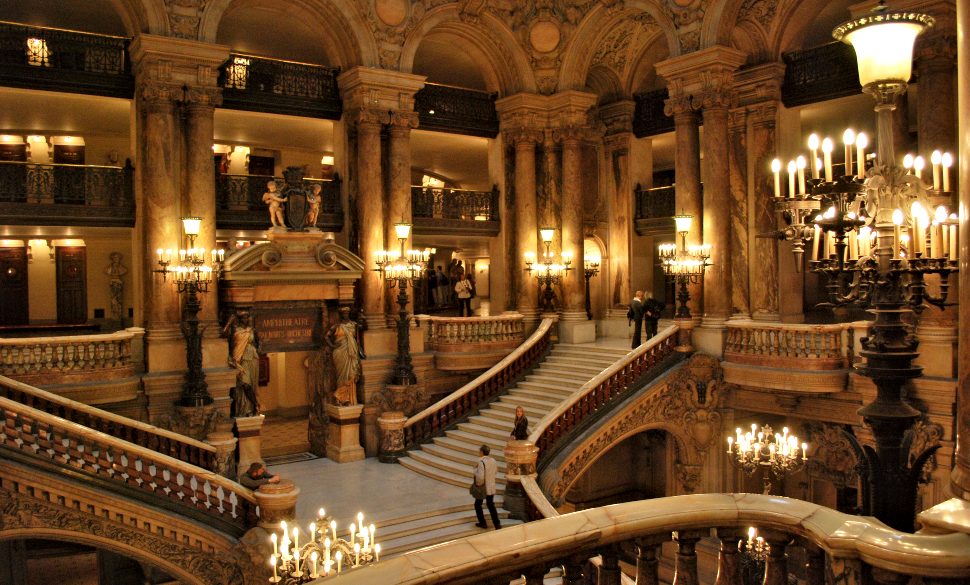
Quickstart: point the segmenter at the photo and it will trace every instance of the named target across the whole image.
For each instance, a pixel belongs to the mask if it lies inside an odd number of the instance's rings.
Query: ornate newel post
[[[296,504],[301,490],[290,480],[283,478],[276,484],[267,483],[260,486],[254,493],[260,512],[258,526],[271,531],[277,529],[281,521],[292,522],[296,517]]]
[[[238,417],[235,419],[239,453],[238,462],[238,469],[245,470],[249,468],[250,464],[257,461],[262,462],[261,447],[261,429],[266,415],[257,415],[250,417]]]
[[[536,465],[538,452],[538,448],[532,443],[528,441],[513,440],[508,442],[505,448],[504,453],[507,466],[506,479],[506,485],[503,504],[503,508],[507,510],[515,517],[527,521],[526,501],[527,497],[522,487],[521,481],[523,477],[537,477]]]
[[[231,428],[218,428],[206,437],[205,442],[212,446],[216,449],[216,465],[213,471],[236,482],[238,476],[235,461],[236,446],[238,441],[233,435]]]
[[[380,442],[379,461],[386,463],[395,463],[401,457],[405,455],[404,438],[404,428],[407,418],[402,411],[387,411],[380,415],[377,421],[380,434]]]
[[[363,460],[365,456],[364,450],[360,443],[360,422],[363,405],[340,406],[332,404],[327,404],[326,409],[329,420],[326,449],[328,458],[336,462],[341,463]]]

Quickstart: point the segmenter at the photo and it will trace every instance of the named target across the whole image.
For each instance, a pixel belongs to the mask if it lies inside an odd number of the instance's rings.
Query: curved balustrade
[[[642,345],[583,385],[571,398],[539,421],[528,440],[539,448],[539,461],[548,460],[558,442],[577,428],[591,420],[596,412],[625,394],[635,382],[666,362],[675,353],[677,325],[671,325]]]
[[[728,322],[724,350],[724,361],[761,366],[795,368],[803,370],[828,370],[845,368],[851,363],[853,342],[852,335],[847,333],[854,327],[852,323],[829,325],[802,325],[768,324],[753,322]]]
[[[825,572],[831,570],[836,582],[877,569],[882,583],[906,583],[906,576],[921,576],[924,583],[966,583],[970,575],[970,534],[923,535],[900,533],[869,518],[849,515],[808,502],[786,498],[753,494],[700,494],[651,499],[596,508],[480,534],[409,553],[340,576],[341,584],[426,585],[445,583],[452,585],[507,582],[526,576],[526,584],[539,583],[550,568],[563,566],[565,583],[619,584],[620,574],[616,564],[621,550],[637,550],[637,583],[658,583],[658,547],[671,539],[678,545],[675,562],[679,582],[710,583],[699,578],[695,546],[701,537],[716,536],[722,540],[718,559],[719,583],[742,583],[737,543],[750,525],[756,527],[772,548],[766,562],[765,585],[788,585],[786,547],[797,546],[807,550],[807,583],[826,583]],[[602,554],[603,562],[594,570],[585,564],[587,559]]]
[[[16,400],[0,396],[0,412],[2,419],[0,430],[0,445],[33,460],[44,460],[61,468],[70,468],[101,479],[111,484],[149,493],[189,515],[197,517],[237,535],[255,524],[257,505],[252,491],[213,472],[133,443],[31,407]],[[0,379],[7,388],[10,381]]]
[[[471,349],[496,349],[516,346],[522,341],[524,334],[524,317],[520,314],[504,314],[499,316],[465,317],[426,317],[422,318],[429,324],[429,340],[432,350],[440,352],[458,351],[463,352],[470,351],[469,346],[476,346]]]
[[[131,341],[144,335],[144,328],[130,328],[118,332],[106,334],[16,338],[0,338],[0,376],[27,377],[43,376],[47,380],[54,380],[61,375],[91,373],[103,377],[120,377],[134,374],[131,345]]]
[[[534,333],[519,347],[500,362],[444,399],[434,404],[407,420],[404,426],[404,448],[411,448],[440,434],[448,427],[471,415],[485,404],[501,394],[508,386],[534,367],[545,355],[551,346],[552,326],[556,322],[556,318],[545,318]]]
[[[0,376],[0,397],[73,423],[149,450],[210,471],[217,467],[217,451],[213,446],[182,435],[71,400],[8,378]]]

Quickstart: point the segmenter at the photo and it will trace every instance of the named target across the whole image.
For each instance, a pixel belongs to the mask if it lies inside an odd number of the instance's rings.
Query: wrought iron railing
[[[112,36],[4,22],[0,22],[0,85],[131,98],[134,86],[127,55],[128,39]]]
[[[782,89],[782,100],[786,107],[793,107],[851,95],[858,95],[861,90],[858,75],[857,59],[851,46],[841,42],[832,42],[818,47],[785,53],[782,57],[785,64],[785,77]]]
[[[229,59],[220,69],[219,85],[223,88],[223,107],[227,108],[339,120],[343,109],[336,78],[339,72],[339,68],[255,56],[231,52]]]
[[[664,547],[673,558],[674,583],[698,585],[753,583],[753,575],[744,575],[742,565],[753,558],[739,551],[739,544],[744,545],[749,527],[755,526],[770,548],[763,560],[763,585],[790,585],[789,576],[800,575],[799,583],[962,584],[970,580],[970,535],[962,533],[930,534],[905,534],[892,529],[871,518],[850,515],[809,502],[774,496],[724,493],[676,496],[616,504],[483,533],[405,554],[341,576],[341,585],[398,585],[509,583],[541,584],[550,570],[558,583],[604,585],[661,583],[661,547],[672,542],[676,547]],[[698,558],[706,550],[717,556],[715,570],[705,571]],[[620,558],[630,561],[627,578],[621,574]],[[701,539],[718,539],[712,546],[697,546]]]
[[[493,138],[498,134],[499,122],[495,104],[498,94],[438,84],[428,83],[415,94],[415,108],[419,115],[420,128],[424,129]]]
[[[547,353],[552,343],[552,329],[556,319],[547,317],[540,324],[537,330],[518,348],[493,367],[456,391],[407,420],[404,427],[404,449],[410,449],[439,435],[446,429],[462,421],[496,398],[512,384],[534,368]]]
[[[262,202],[262,196],[267,190],[267,184],[271,181],[276,183],[278,192],[282,191],[286,181],[282,178],[266,175],[240,175],[216,174],[217,227],[221,229],[261,229],[269,226],[269,221],[266,204]],[[324,230],[340,231],[343,226],[343,213],[340,195],[340,177],[336,175],[332,180],[304,178],[302,183],[308,189],[314,185],[321,185],[321,207],[316,226]]]
[[[637,184],[634,191],[635,197],[635,219],[639,220],[656,219],[663,219],[670,220],[676,214],[675,207],[675,189],[673,185],[669,186],[650,188],[644,188]]]
[[[493,235],[499,231],[499,192],[497,186],[490,191],[473,191],[457,189],[412,186],[412,213],[415,224],[415,229],[423,233],[450,232],[455,230],[470,231],[478,234]]]
[[[666,115],[664,111],[665,101],[668,97],[667,88],[644,92],[634,95],[635,106],[633,124],[634,135],[639,138],[661,134],[672,131],[674,127],[673,118]]]
[[[60,164],[38,164],[26,162],[0,161],[0,215],[6,223],[38,225],[65,225],[134,226],[133,168],[129,160],[124,167]]]
[[[567,400],[537,423],[528,440],[539,448],[539,466],[548,461],[564,444],[566,439],[593,422],[604,409],[613,405],[666,369],[674,362],[674,358],[682,358],[685,354],[676,352],[678,325],[671,325],[642,345],[586,383]]]

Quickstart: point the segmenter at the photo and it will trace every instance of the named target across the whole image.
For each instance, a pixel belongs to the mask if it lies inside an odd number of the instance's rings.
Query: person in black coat
[[[658,334],[658,324],[665,305],[653,297],[650,293],[644,304],[644,317],[646,324],[646,339],[648,340]]]
[[[514,440],[526,440],[528,436],[528,420],[524,413],[524,409],[520,406],[517,406],[515,410],[515,416],[513,425],[513,429],[510,436]]]
[[[630,310],[627,315],[634,325],[634,329],[632,345],[632,349],[636,349],[642,342],[642,326],[645,314],[645,308],[643,300],[644,291],[640,290],[636,290],[635,296],[630,305]]]

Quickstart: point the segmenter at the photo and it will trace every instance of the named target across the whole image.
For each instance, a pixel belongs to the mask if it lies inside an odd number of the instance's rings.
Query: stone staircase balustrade
[[[105,334],[15,338],[0,338],[0,376],[25,377],[42,376],[48,378],[53,375],[77,373],[96,373],[100,374],[117,373],[121,376],[134,374],[132,359],[132,341],[145,333],[143,328],[130,328],[116,332]]]

